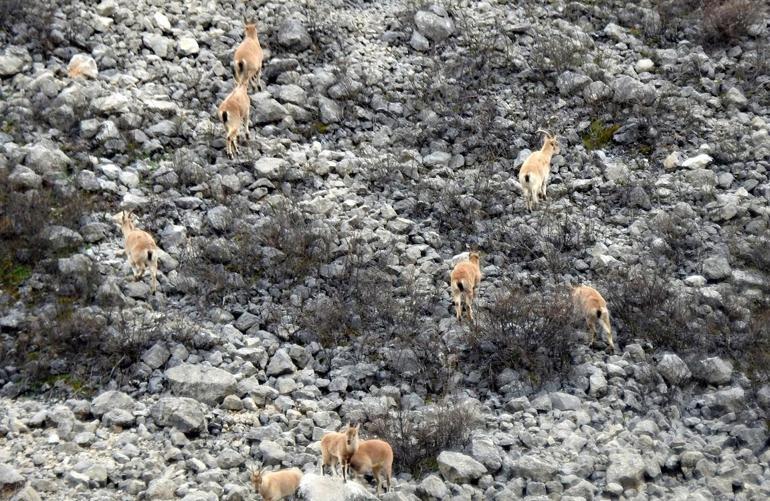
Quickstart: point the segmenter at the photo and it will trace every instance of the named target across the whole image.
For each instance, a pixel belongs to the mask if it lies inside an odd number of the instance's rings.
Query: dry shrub
[[[494,382],[497,374],[505,368],[523,371],[528,374],[531,382],[536,385],[542,384],[556,376],[563,376],[569,367],[572,351],[577,343],[572,330],[572,306],[567,292],[550,294],[529,294],[511,285],[502,287],[503,292],[497,294],[486,308],[478,313],[478,322],[470,331],[468,340],[469,348],[465,355],[467,362],[486,372],[489,381]]]
[[[331,228],[321,220],[309,220],[291,198],[282,198],[271,204],[269,215],[260,221],[252,234],[248,228],[241,228],[239,236],[247,246],[243,250],[254,252],[253,243],[278,251],[268,259],[266,274],[276,280],[303,280],[306,275],[318,273],[322,265],[330,261],[335,235]]]
[[[661,267],[647,268],[636,267],[616,269],[606,274],[602,288],[607,301],[613,328],[620,340],[644,339],[652,342],[656,349],[668,349],[676,351],[683,351],[697,347],[698,339],[690,328],[689,321],[692,317],[689,299],[673,289],[670,284],[670,278]]]
[[[370,434],[388,442],[392,448],[399,468],[406,470],[416,477],[421,476],[423,472],[437,469],[437,457],[443,450],[460,449],[466,446],[474,429],[480,425],[480,418],[475,408],[469,404],[446,401],[440,404],[412,411],[401,408],[395,412],[386,412],[373,417],[367,428]]]
[[[705,41],[713,43],[729,43],[746,35],[748,31],[748,27],[763,15],[762,2],[755,0],[703,0],[703,13],[701,29]]]

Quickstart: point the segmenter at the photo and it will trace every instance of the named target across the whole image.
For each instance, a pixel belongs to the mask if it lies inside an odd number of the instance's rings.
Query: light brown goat
[[[371,440],[365,440],[360,442],[357,450],[350,459],[350,466],[356,474],[362,475],[368,473],[372,473],[376,481],[377,487],[377,494],[380,494],[383,479],[380,474],[381,472],[387,480],[387,491],[391,491],[392,477],[393,452],[391,447],[387,442],[376,439]]]
[[[245,25],[245,37],[234,53],[235,78],[238,83],[242,83],[248,85],[255,81],[258,89],[261,89],[261,71],[263,59],[263,52],[259,42],[256,26],[254,23]]]
[[[134,224],[132,212],[121,211],[113,216],[113,219],[121,228],[124,239],[124,250],[119,253],[125,253],[133,270],[134,276],[134,280],[140,280],[144,273],[145,269],[149,267],[151,274],[151,282],[152,292],[155,292],[157,288],[157,273],[159,253],[159,248],[151,235],[145,231],[137,229]]]
[[[218,109],[219,117],[225,127],[226,135],[226,151],[229,157],[233,158],[238,151],[237,141],[241,125],[245,125],[245,137],[250,138],[250,101],[245,84],[239,83],[220,105]]]
[[[358,435],[359,425],[352,427],[349,423],[346,429],[343,433],[333,432],[328,433],[322,437],[321,442],[322,461],[321,470],[321,474],[324,475],[324,467],[329,465],[334,475],[337,475],[336,465],[339,461],[341,465],[343,479],[346,481],[350,457],[355,454],[359,444]]]
[[[571,294],[574,306],[584,317],[592,336],[590,345],[593,345],[596,335],[596,322],[598,322],[606,334],[609,346],[614,352],[614,345],[609,317],[609,313],[606,302],[599,292],[590,286],[580,285],[571,289]]]
[[[293,495],[296,493],[303,475],[302,471],[297,468],[291,468],[272,472],[266,472],[262,469],[252,469],[250,473],[250,479],[255,489],[262,497],[264,501],[277,501]]]
[[[456,264],[450,274],[450,281],[452,297],[455,306],[456,316],[459,321],[462,317],[462,304],[464,299],[470,319],[474,319],[472,304],[476,290],[482,277],[479,264],[480,258],[479,252],[469,252],[469,259]]]
[[[518,178],[524,192],[526,208],[531,211],[537,206],[541,194],[543,199],[547,199],[547,186],[550,175],[550,163],[553,155],[559,152],[559,146],[556,137],[544,130],[541,129],[537,131],[545,134],[543,145],[540,150],[531,153],[522,165],[520,169]]]

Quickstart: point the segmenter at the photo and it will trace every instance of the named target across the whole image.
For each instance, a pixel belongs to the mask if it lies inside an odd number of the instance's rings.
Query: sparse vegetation
[[[517,369],[528,375],[531,384],[536,387],[553,378],[563,376],[570,365],[571,352],[578,343],[574,336],[572,308],[567,291],[542,294],[529,294],[512,285],[506,285],[491,300],[489,306],[480,312],[478,324],[471,328],[468,339],[469,349],[465,355],[466,361],[483,370],[490,381],[494,381],[496,375],[505,368]]]
[[[620,128],[620,124],[613,124],[605,125],[600,119],[596,119],[591,122],[589,127],[583,136],[582,140],[583,144],[587,150],[593,150],[602,149],[609,144],[615,134]]]
[[[412,411],[402,408],[395,412],[386,412],[372,418],[367,428],[369,436],[379,438],[389,443],[400,468],[419,478],[425,471],[436,470],[436,458],[443,450],[459,449],[468,444],[472,431],[480,425],[480,419],[475,409],[468,404],[446,401],[418,411]]]

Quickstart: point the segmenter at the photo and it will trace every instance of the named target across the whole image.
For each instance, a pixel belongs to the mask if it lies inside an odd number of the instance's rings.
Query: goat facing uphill
[[[606,301],[597,290],[589,286],[583,285],[570,288],[573,304],[578,312],[584,316],[587,326],[592,334],[590,345],[593,345],[596,335],[596,322],[598,322],[606,335],[609,348],[614,351],[614,345],[609,317],[609,313]]]
[[[391,491],[392,476],[393,452],[391,446],[387,442],[376,439],[364,440],[359,443],[358,448],[350,459],[350,466],[356,474],[362,475],[370,472],[376,480],[377,490],[377,495],[379,496],[383,480],[381,473],[387,481],[387,491]]]
[[[556,137],[547,131],[539,128],[538,132],[543,132],[545,136],[541,149],[531,153],[522,165],[520,169],[518,178],[523,190],[527,209],[531,212],[537,205],[541,194],[543,199],[547,199],[547,186],[550,175],[550,163],[553,155],[559,153],[559,145]]]
[[[263,60],[263,51],[259,42],[256,26],[253,22],[245,25],[245,35],[243,40],[234,53],[234,60],[235,76],[236,82],[247,85],[256,82],[258,90],[261,86],[261,71]]]
[[[474,320],[472,304],[476,290],[482,277],[479,264],[480,256],[479,252],[475,251],[469,253],[469,259],[459,262],[455,265],[450,274],[450,281],[452,297],[455,306],[456,318],[461,321],[462,313],[462,304],[464,299],[470,319]]]
[[[296,493],[303,475],[302,471],[297,468],[292,468],[271,472],[264,472],[264,469],[250,469],[250,479],[255,489],[262,497],[264,501],[278,501]]]
[[[132,212],[121,211],[113,216],[113,219],[121,228],[124,239],[124,250],[119,252],[126,255],[129,263],[132,267],[135,281],[141,279],[146,268],[149,267],[151,274],[151,286],[153,294],[157,288],[157,273],[159,253],[159,249],[152,236],[148,233],[135,227]]]
[[[247,92],[246,84],[238,83],[236,86],[220,105],[218,109],[219,118],[223,123],[226,133],[226,151],[229,157],[233,158],[238,151],[237,139],[241,126],[245,125],[245,134],[248,139],[250,136],[250,99]]]
[[[341,465],[343,480],[346,481],[350,458],[354,455],[358,448],[359,444],[358,433],[360,425],[353,427],[348,423],[346,430],[343,432],[331,432],[324,435],[321,440],[321,451],[322,455],[321,474],[324,475],[324,467],[329,465],[333,474],[337,475],[336,465],[339,461]]]

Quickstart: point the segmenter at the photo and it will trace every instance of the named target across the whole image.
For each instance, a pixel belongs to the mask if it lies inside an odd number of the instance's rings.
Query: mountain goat
[[[540,150],[531,153],[522,165],[520,169],[518,178],[524,192],[526,208],[531,211],[537,206],[541,194],[543,199],[547,198],[546,190],[550,175],[550,163],[553,155],[559,152],[559,145],[556,137],[547,131],[540,129],[537,131],[545,134],[543,145]]]

